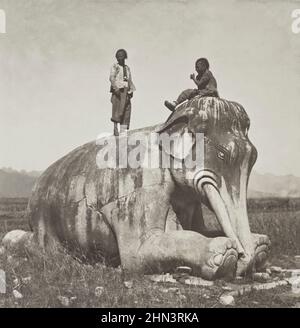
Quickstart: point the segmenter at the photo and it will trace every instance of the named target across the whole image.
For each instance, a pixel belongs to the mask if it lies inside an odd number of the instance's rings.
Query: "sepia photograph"
[[[0,0],[0,308],[97,308],[98,323],[130,326],[139,323],[201,323],[201,310],[211,308],[300,308],[300,0]],[[140,316],[132,309],[152,309]]]

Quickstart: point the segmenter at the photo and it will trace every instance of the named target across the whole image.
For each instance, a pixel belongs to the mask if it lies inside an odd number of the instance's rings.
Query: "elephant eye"
[[[222,160],[226,159],[225,158],[225,153],[219,150],[218,152],[217,150],[217,157]]]

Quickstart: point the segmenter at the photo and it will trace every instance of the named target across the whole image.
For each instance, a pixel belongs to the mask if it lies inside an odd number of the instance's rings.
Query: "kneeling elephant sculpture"
[[[189,132],[192,139],[190,150],[186,155],[177,157],[172,146],[167,153],[173,164],[177,161],[183,163],[182,168],[145,168],[141,166],[134,168],[99,168],[96,162],[97,155],[101,146],[93,141],[76,149],[56,162],[45,171],[38,180],[29,203],[29,218],[35,239],[41,246],[45,247],[58,242],[75,254],[82,254],[87,258],[93,260],[105,260],[107,264],[120,265],[128,270],[141,271],[146,273],[167,272],[181,265],[191,266],[194,274],[207,279],[229,277],[260,269],[266,261],[271,243],[266,235],[251,234],[248,220],[246,199],[248,178],[257,157],[257,151],[248,138],[249,118],[241,105],[214,97],[197,97],[178,106],[164,124],[139,130],[139,132],[177,134],[179,139],[183,132]],[[195,135],[200,132],[204,134],[204,153],[200,164],[190,170],[184,164],[195,152]],[[218,234],[208,230],[205,226],[202,214],[202,205],[205,205],[214,212],[221,229]],[[115,137],[111,136],[103,139],[108,143]],[[118,147],[123,135],[116,139]],[[137,131],[129,131],[129,136]],[[166,153],[161,147],[160,152]]]

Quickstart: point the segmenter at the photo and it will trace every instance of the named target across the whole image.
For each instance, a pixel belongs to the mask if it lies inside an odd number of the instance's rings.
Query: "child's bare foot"
[[[177,103],[173,101],[174,102],[167,101],[167,99],[164,103],[164,104],[169,110],[174,111],[176,106],[177,106]]]

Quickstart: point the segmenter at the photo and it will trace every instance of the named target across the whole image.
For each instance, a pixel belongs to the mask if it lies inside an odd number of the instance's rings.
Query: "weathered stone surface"
[[[277,266],[272,266],[269,268],[272,273],[278,274],[284,271],[283,270],[281,267]]]
[[[27,276],[27,277],[22,278],[22,283],[26,284],[25,285],[30,283],[32,281],[32,277],[31,276]]]
[[[164,293],[168,293],[169,291],[169,289],[167,288],[164,288],[160,289],[160,292]]]
[[[289,274],[289,276],[299,276],[300,278],[300,269],[296,268],[298,269],[285,269],[284,272],[285,274]]]
[[[23,247],[27,244],[30,243],[33,237],[33,234],[30,232],[25,231],[21,230],[14,230],[9,232],[3,237],[2,242],[3,246],[8,249],[22,248]]]
[[[171,287],[167,289],[169,290],[167,291],[174,293],[178,293],[176,294],[180,293],[180,289],[176,287]]]
[[[15,289],[14,288],[13,293],[14,298],[18,299],[22,299],[23,297],[23,296],[20,292]]]
[[[150,276],[150,280],[154,282],[160,282],[167,283],[165,282],[172,283],[177,283],[177,281],[171,276],[173,275],[171,275],[167,273],[168,274],[160,275],[152,275]]]
[[[175,271],[177,274],[190,275],[192,271],[193,270],[189,267],[187,266],[180,266],[178,267],[177,267]]]
[[[225,294],[220,297],[219,301],[222,305],[229,306],[234,306],[235,304],[235,300],[233,296],[231,295]]]
[[[229,286],[232,290],[227,293],[227,295],[238,296],[240,296],[256,290],[266,290],[273,289],[280,286],[288,286],[288,285],[292,286],[295,281],[295,277],[291,277],[293,278],[287,278],[283,280],[273,281],[265,283],[261,283],[247,284],[240,285],[236,284],[228,283],[228,288]],[[298,293],[293,293],[296,294]]]
[[[127,289],[131,289],[133,286],[133,281],[126,281],[125,280],[124,285]]]
[[[205,280],[199,277],[192,277],[192,276],[188,278],[184,278],[180,280],[183,283],[187,285],[200,286],[206,286],[204,287],[212,286],[214,285],[213,281],[211,281]]]
[[[54,163],[41,175],[30,199],[28,212],[30,224],[34,232],[35,240],[45,249],[58,242],[68,246],[68,250],[87,259],[100,260],[115,266],[121,264],[126,270],[150,273],[172,272],[177,266],[190,266],[193,270],[193,274],[209,280],[220,278],[231,278],[245,273],[253,262],[256,269],[263,266],[268,255],[270,243],[266,236],[250,233],[246,203],[247,183],[252,166],[255,162],[257,153],[247,134],[250,123],[247,113],[240,104],[215,97],[196,97],[176,107],[176,110],[164,124],[132,131],[119,137],[107,136],[96,142],[91,142],[79,147]],[[138,133],[144,135],[167,135],[175,138],[173,147],[158,146],[158,142],[151,144],[149,149],[143,146],[138,148],[140,152],[136,157],[137,143],[126,143],[126,138],[133,138]],[[201,201],[205,205],[210,205],[226,237],[207,238],[201,207]],[[135,158],[137,166],[102,166],[99,160],[105,149],[113,154],[111,158]],[[196,166],[190,167],[196,147],[192,147],[199,133],[205,133],[208,147],[204,147],[205,153],[200,155]],[[166,159],[171,165],[146,168],[142,166],[149,151],[158,151],[162,159]],[[189,146],[183,153],[179,147],[185,143],[184,136],[187,130],[196,137],[189,136]],[[15,241],[22,239],[22,235],[16,233]],[[239,258],[239,253],[250,254]],[[14,240],[11,234],[9,240]]]
[[[14,278],[13,280],[13,284],[15,288],[19,285],[20,285],[20,280],[18,278]]]
[[[254,273],[253,276],[252,275],[254,281],[262,282],[266,282],[270,280],[271,279],[270,275],[266,272],[256,272],[258,273]]]
[[[97,297],[101,297],[104,291],[104,287],[100,286],[97,286],[95,289],[95,296]]]
[[[69,298],[65,296],[61,296],[61,295],[57,297],[57,298],[61,304],[61,305],[65,307],[69,307],[71,304],[71,302]]]

